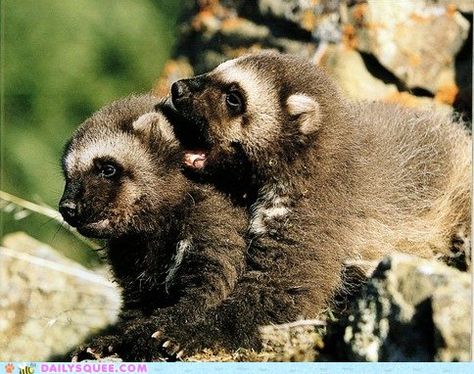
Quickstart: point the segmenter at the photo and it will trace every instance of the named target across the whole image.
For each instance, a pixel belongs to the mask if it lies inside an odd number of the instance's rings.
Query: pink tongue
[[[206,160],[206,154],[203,152],[194,152],[186,151],[184,155],[184,162],[186,166],[198,169],[203,168]]]

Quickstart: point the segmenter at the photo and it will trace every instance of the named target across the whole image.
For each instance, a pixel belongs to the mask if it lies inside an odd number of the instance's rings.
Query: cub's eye
[[[231,92],[226,95],[225,99],[228,109],[234,113],[241,113],[243,108],[243,99],[241,95],[237,92]]]
[[[101,166],[100,165],[99,170],[100,176],[107,178],[113,177],[117,172],[117,170],[115,166],[110,164],[105,164]]]

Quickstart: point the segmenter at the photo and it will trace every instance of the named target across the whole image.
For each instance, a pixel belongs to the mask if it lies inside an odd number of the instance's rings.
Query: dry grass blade
[[[21,208],[20,213],[26,210],[32,212],[48,217],[59,223],[63,227],[65,228],[81,241],[93,249],[97,250],[102,248],[102,246],[78,233],[76,229],[72,227],[66,222],[64,220],[59,212],[49,206],[41,205],[31,202],[10,194],[4,191],[0,191],[0,201],[2,204],[2,210],[7,213],[13,213],[15,207]],[[24,213],[19,216],[26,214]]]

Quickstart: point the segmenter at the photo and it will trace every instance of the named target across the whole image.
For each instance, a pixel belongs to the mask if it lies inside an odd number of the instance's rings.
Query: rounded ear
[[[314,132],[319,129],[321,122],[321,111],[319,103],[312,98],[304,94],[294,94],[289,96],[287,100],[287,106],[289,114],[293,116],[297,116],[300,126],[300,130],[303,135],[308,135]]]
[[[164,116],[164,115],[158,112],[151,112],[140,116],[137,120],[133,122],[132,127],[135,132],[141,133],[150,138],[155,137],[160,137],[164,140],[171,142],[177,142],[170,124]]]

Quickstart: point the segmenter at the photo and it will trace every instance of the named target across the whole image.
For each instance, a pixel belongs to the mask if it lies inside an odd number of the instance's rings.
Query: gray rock
[[[431,3],[441,5],[448,7],[453,7],[464,13],[472,13],[474,10],[474,1],[470,0],[430,0]]]
[[[343,0],[323,0],[319,1],[297,0],[259,0],[258,2],[259,10],[263,16],[269,16],[286,20],[295,24],[303,29],[311,32],[315,30],[326,17],[328,15],[332,14],[336,16],[336,22],[332,24],[337,24],[338,18],[337,12],[341,3],[346,2]],[[333,38],[335,42],[340,31],[336,31],[331,33],[329,39],[324,40],[329,41]],[[336,35],[335,37],[331,36]]]
[[[0,248],[0,361],[21,360],[45,361],[55,356],[61,356],[80,343],[89,335],[98,331],[115,321],[121,302],[118,289],[104,277],[68,259],[50,247],[22,233],[6,235]]]
[[[455,56],[462,46],[468,35],[470,24],[458,11],[448,6],[437,5],[427,0],[399,1],[380,1],[368,0],[367,4],[359,4],[352,8],[350,19],[356,30],[356,47],[360,50],[374,55],[380,63],[394,74],[410,88],[420,87],[428,90],[442,98],[456,90],[454,67],[454,60]]]
[[[400,103],[406,106],[419,107],[447,112],[452,113],[452,107],[428,97],[418,97],[407,92],[400,92],[395,84],[386,83],[370,74],[359,52],[343,45],[328,45],[321,59],[321,63],[336,81],[348,97],[358,100],[379,100],[390,102]]]
[[[465,361],[470,360],[470,319],[471,307],[470,294],[471,280],[469,275],[447,266],[435,260],[426,260],[411,256],[399,254],[395,254],[382,261],[367,284],[353,304],[349,316],[340,322],[343,333],[343,345],[346,359],[357,361]]]

